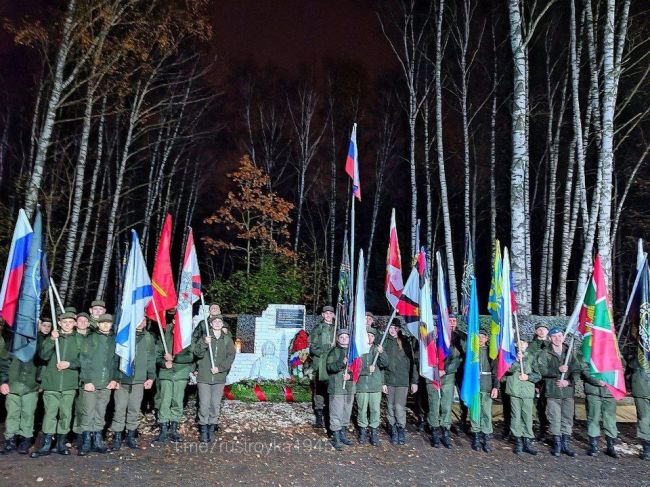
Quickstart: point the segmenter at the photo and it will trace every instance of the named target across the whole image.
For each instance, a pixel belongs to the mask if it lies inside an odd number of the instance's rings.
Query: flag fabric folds
[[[626,396],[626,388],[624,378],[624,372],[620,356],[611,307],[609,300],[606,279],[599,254],[595,258],[593,274],[588,286],[580,316],[578,330],[583,336],[582,351],[585,362],[589,364],[590,374],[606,383],[607,388],[618,401]]]
[[[43,232],[41,211],[37,210],[34,222],[33,233],[30,243],[15,315],[10,351],[14,356],[23,362],[28,362],[32,361],[36,353],[38,326],[41,307],[41,294],[48,287],[49,279],[47,272],[45,249],[45,241]]]
[[[352,194],[360,201],[361,199],[361,193],[359,176],[358,157],[358,153],[357,138],[356,134],[357,124],[355,123],[352,130],[348,152],[346,160],[345,170],[352,180]]]
[[[501,287],[502,295],[501,314],[500,333],[498,338],[497,373],[497,377],[500,381],[505,374],[516,360],[516,353],[513,332],[513,295],[511,291],[511,275],[508,249],[505,247],[503,256],[502,279],[502,283]]]
[[[159,242],[153,272],[151,278],[151,285],[153,289],[153,297],[146,309],[146,316],[153,320],[157,320],[165,330],[166,328],[165,312],[177,306],[177,299],[171,264],[170,251],[172,232],[172,224],[171,215],[167,214]],[[157,317],[155,310],[159,313]]]
[[[392,209],[389,237],[389,242],[387,254],[386,270],[385,289],[385,294],[388,301],[393,308],[396,308],[399,297],[404,287],[401,263],[401,258],[397,234],[395,214],[395,208]]]
[[[116,333],[116,353],[120,358],[120,370],[128,376],[132,376],[132,367],[136,349],[136,328],[145,318],[145,309],[152,299],[153,292],[152,285],[141,250],[137,233],[132,229],[131,234],[131,243],[121,303],[121,311]]]
[[[474,266],[473,247],[471,235],[467,234],[465,240],[465,257],[461,288],[462,302],[462,315],[466,320],[468,315],[471,291],[471,280],[474,275]]]
[[[201,295],[201,279],[196,250],[194,242],[192,229],[189,227],[188,234],[180,280],[176,319],[176,325],[173,331],[173,354],[178,354],[184,349],[191,345],[193,322],[193,317],[192,312],[193,304],[199,300]]]
[[[421,376],[433,382],[433,387],[438,390],[441,386],[439,371],[441,367],[444,368],[444,356],[441,364],[437,344],[434,335],[434,330],[436,326],[433,310],[433,300],[431,284],[425,251],[421,251],[418,261],[418,266],[422,284],[420,292],[419,345],[419,351],[420,361],[419,372]]]
[[[499,345],[498,340],[500,333],[500,326],[502,319],[502,307],[503,299],[501,285],[502,287],[502,262],[500,246],[498,239],[495,244],[495,252],[492,270],[491,283],[488,302],[488,310],[491,316],[490,325],[489,358],[493,359],[497,359]]]
[[[479,331],[478,299],[477,295],[475,278],[472,277],[470,291],[470,303],[468,317],[467,342],[463,378],[460,394],[461,399],[469,409],[470,419],[476,422],[480,421],[480,382]]]
[[[631,325],[631,336],[636,341],[637,349],[637,359],[640,367],[650,378],[650,265],[648,261],[648,255],[643,250],[642,240],[640,238],[639,243],[639,250],[637,262],[637,273],[629,300],[626,308],[626,312],[622,327],[628,320]]]
[[[420,317],[420,276],[417,267],[413,267],[401,294],[397,304],[397,312],[403,317],[408,329],[413,336],[418,336],[418,324]]]
[[[7,263],[0,292],[0,315],[9,326],[13,327],[21,285],[30,249],[30,245],[33,235],[33,231],[29,221],[24,210],[20,208],[8,255]]]
[[[348,357],[348,367],[352,374],[352,381],[357,384],[362,365],[362,355],[369,353],[369,346],[365,322],[365,285],[364,272],[365,268],[363,251],[361,249],[359,253],[356,292],[354,306],[353,327],[350,338]]]
[[[351,312],[350,307],[352,303],[352,293],[350,281],[350,274],[351,268],[347,231],[344,238],[343,250],[339,274],[338,287],[339,291],[337,309],[339,313],[338,320],[336,324],[338,328],[347,327],[350,321],[352,313]]]
[[[446,287],[446,282],[443,265],[442,264],[440,252],[436,252],[437,272],[437,308],[438,318],[437,322],[438,328],[438,335],[437,342],[438,353],[443,360],[448,356],[451,348],[451,332],[449,320],[449,310]]]

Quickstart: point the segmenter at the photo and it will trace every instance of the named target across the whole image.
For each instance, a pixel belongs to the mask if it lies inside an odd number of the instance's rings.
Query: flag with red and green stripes
[[[624,372],[620,356],[611,307],[608,296],[607,284],[600,257],[596,256],[593,273],[589,282],[579,320],[579,326],[578,331],[583,335],[582,350],[584,360],[588,363],[591,375],[605,382],[608,389],[617,400],[623,398],[626,394],[626,388],[624,378]]]

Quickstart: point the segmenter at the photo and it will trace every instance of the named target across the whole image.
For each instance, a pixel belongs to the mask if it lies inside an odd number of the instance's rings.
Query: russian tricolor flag
[[[350,140],[349,148],[345,166],[345,170],[352,180],[352,193],[360,202],[361,196],[358,162],[358,150],[356,133],[357,125],[358,124],[354,123]]]
[[[362,355],[369,353],[369,345],[365,322],[365,298],[364,285],[365,281],[364,274],[364,268],[365,270],[363,251],[360,250],[358,262],[357,284],[355,302],[353,331],[350,340],[348,358],[348,367],[352,374],[353,382],[357,383],[362,366]]]
[[[0,315],[9,326],[13,328],[23,275],[29,254],[30,245],[33,235],[33,231],[28,219],[24,210],[20,209],[9,252],[7,264],[0,293]]]
[[[512,322],[514,297],[511,291],[511,276],[508,249],[504,248],[502,275],[502,320],[498,342],[497,369],[497,378],[500,380],[510,368],[511,364],[516,361],[516,353],[513,332],[513,320]]]

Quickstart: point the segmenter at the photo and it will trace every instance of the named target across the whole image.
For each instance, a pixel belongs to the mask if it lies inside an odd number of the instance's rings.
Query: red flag
[[[172,228],[171,214],[167,214],[159,242],[152,277],[153,297],[146,309],[146,316],[153,320],[158,320],[162,327],[166,329],[165,311],[176,307],[177,303],[177,298],[171,266],[170,255],[170,251]],[[154,308],[154,302],[159,316],[157,318]]]
[[[396,307],[400,296],[404,287],[402,273],[400,252],[397,234],[395,216],[395,209],[392,210],[387,257],[385,285],[385,294],[387,299],[392,306]]]

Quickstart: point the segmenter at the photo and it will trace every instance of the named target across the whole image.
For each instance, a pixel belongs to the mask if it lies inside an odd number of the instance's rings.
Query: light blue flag
[[[471,419],[477,422],[480,418],[480,381],[479,332],[478,300],[476,286],[476,279],[472,276],[470,291],[470,304],[469,308],[466,353],[463,378],[460,395],[462,400],[469,409]]]
[[[120,370],[128,376],[132,376],[132,366],[136,351],[136,328],[145,318],[145,308],[151,299],[153,294],[151,282],[141,250],[137,233],[132,229],[130,250],[124,282],[121,304],[121,311],[117,329],[116,342],[116,353],[120,358]]]

